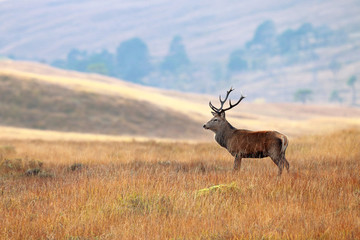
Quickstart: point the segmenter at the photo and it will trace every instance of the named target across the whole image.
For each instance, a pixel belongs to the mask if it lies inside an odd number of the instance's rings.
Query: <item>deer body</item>
[[[289,164],[285,157],[285,152],[288,145],[288,141],[286,136],[276,131],[252,131],[234,128],[225,118],[225,111],[230,109],[238,104],[244,97],[242,96],[238,102],[232,106],[230,101],[230,107],[224,110],[222,109],[223,105],[232,89],[231,88],[223,102],[220,97],[221,106],[219,109],[215,108],[210,102],[210,107],[214,110],[213,115],[214,117],[207,123],[203,127],[212,131],[215,133],[215,139],[219,145],[227,149],[231,155],[235,157],[234,164],[234,170],[240,169],[242,158],[259,158],[270,157],[274,163],[279,167],[279,175],[281,175],[284,165],[288,171],[289,169]]]

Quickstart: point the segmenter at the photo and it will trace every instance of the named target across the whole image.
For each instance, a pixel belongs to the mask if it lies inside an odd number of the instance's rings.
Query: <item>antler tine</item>
[[[234,107],[239,104],[242,99],[245,98],[242,94],[241,97],[238,102],[233,105],[231,104],[231,100],[229,100],[230,107],[223,109],[223,107],[225,103],[229,97],[229,95],[234,89],[231,87],[227,92],[224,100],[221,99],[221,95],[219,95],[219,100],[221,105],[220,108],[217,108],[212,105],[211,100],[209,103],[210,108],[214,111],[214,112],[219,113],[226,111]]]
[[[227,108],[222,110],[222,111],[226,111],[229,110],[234,107],[238,105],[238,104],[246,97],[241,94],[241,96],[239,100],[233,105],[231,102],[231,100],[229,100],[229,105],[231,106]]]
[[[222,111],[223,107],[229,96],[229,94],[234,90],[231,86],[230,90],[228,90],[224,100],[221,99],[221,95],[219,95],[219,100],[221,104],[220,109],[219,107],[219,111]]]
[[[226,96],[224,100],[221,100],[221,95],[219,95],[219,99],[222,104],[223,105],[226,101],[228,99],[229,95],[234,89],[231,87],[229,91],[228,89]]]
[[[222,110],[218,109],[211,104],[211,101],[209,101],[209,105],[212,110],[217,113],[221,113],[219,112]]]

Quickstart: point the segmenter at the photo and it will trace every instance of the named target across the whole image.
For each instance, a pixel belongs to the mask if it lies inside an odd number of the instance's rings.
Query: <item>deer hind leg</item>
[[[288,173],[289,171],[289,163],[286,158],[285,156],[285,152],[287,148],[288,144],[288,142],[287,137],[283,135],[282,138],[282,143],[281,154],[281,158],[284,163],[287,170]]]
[[[289,163],[287,160],[285,156],[285,153],[282,153],[281,156],[281,160],[286,168],[287,170],[288,173],[289,171],[289,166],[290,168]]]
[[[242,158],[238,155],[235,156],[234,165],[234,170],[239,170],[241,166],[241,162]]]
[[[289,171],[289,166],[290,168],[289,163],[285,157],[283,157],[283,159],[285,166],[287,170],[288,173]]]
[[[284,167],[284,160],[283,162],[281,158],[276,158],[270,157],[274,163],[278,166],[279,170],[278,173],[279,177],[282,173],[282,171]]]

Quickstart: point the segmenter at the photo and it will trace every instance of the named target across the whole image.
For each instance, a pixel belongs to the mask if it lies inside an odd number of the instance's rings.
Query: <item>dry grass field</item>
[[[350,129],[322,135],[291,138],[287,154],[290,165],[290,173],[284,172],[281,177],[277,177],[277,167],[268,159],[245,159],[239,172],[232,172],[232,159],[226,151],[214,143],[147,142],[89,141],[0,140],[0,239],[360,239],[360,129]]]
[[[200,127],[211,118],[208,102],[218,97],[172,92],[144,87],[100,76],[58,70],[39,64],[28,63],[2,62],[0,69],[1,100],[0,129],[0,239],[240,239],[360,239],[360,110],[354,107],[292,104],[245,103],[228,115],[234,127],[267,130],[276,129],[291,137],[286,157],[290,163],[290,173],[284,172],[281,177],[277,177],[277,167],[268,159],[243,159],[241,172],[232,172],[233,160],[229,153],[211,140],[210,134]],[[161,140],[150,140],[161,136]],[[199,142],[205,139],[213,142]]]

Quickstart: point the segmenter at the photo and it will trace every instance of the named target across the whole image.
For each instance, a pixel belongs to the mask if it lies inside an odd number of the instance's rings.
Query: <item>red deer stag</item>
[[[279,167],[279,175],[281,175],[284,167],[289,171],[289,164],[285,157],[285,152],[288,145],[288,140],[286,136],[276,131],[252,131],[234,128],[225,118],[225,112],[238,105],[245,97],[241,95],[240,99],[233,105],[229,99],[229,107],[224,109],[224,104],[227,100],[230,94],[234,89],[230,88],[223,101],[220,94],[219,98],[221,106],[217,108],[212,105],[210,100],[209,105],[212,110],[213,118],[203,126],[205,129],[209,129],[215,133],[215,139],[219,145],[227,149],[231,155],[235,157],[234,164],[234,170],[239,170],[241,165],[242,158],[259,158],[270,157],[274,163]]]

